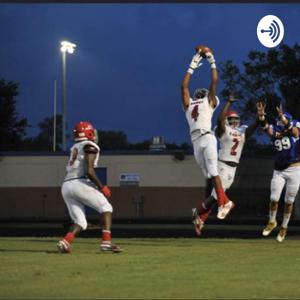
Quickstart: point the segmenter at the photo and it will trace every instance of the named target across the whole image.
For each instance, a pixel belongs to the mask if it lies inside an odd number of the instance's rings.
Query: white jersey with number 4
[[[220,143],[219,156],[219,160],[224,161],[228,161],[238,163],[240,159],[243,147],[244,147],[245,141],[245,133],[248,126],[247,125],[243,125],[239,127],[235,128],[230,127],[230,126],[225,124],[225,131],[219,139]]]
[[[188,107],[185,112],[186,118],[188,122],[190,129],[190,133],[192,137],[192,140],[196,139],[199,135],[199,129],[202,134],[212,130],[212,116],[215,110],[219,104],[219,100],[216,95],[217,104],[215,108],[210,105],[208,97],[203,98],[194,100],[190,98]]]
[[[69,160],[68,164],[66,168],[67,173],[65,179],[66,180],[74,179],[79,178],[86,176],[86,171],[85,154],[88,153],[92,153],[96,154],[96,158],[94,162],[94,167],[96,167],[98,162],[100,149],[98,145],[95,143],[89,140],[83,140],[85,141],[78,142],[74,144],[70,150],[71,151]]]

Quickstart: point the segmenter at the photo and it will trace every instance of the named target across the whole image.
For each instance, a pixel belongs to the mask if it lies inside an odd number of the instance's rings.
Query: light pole
[[[68,42],[69,41],[62,41],[61,43],[61,47],[60,49],[62,53],[62,97],[63,95],[62,102],[62,145],[63,151],[66,151],[66,105],[67,100],[66,83],[66,53],[72,54],[76,48],[76,44]]]

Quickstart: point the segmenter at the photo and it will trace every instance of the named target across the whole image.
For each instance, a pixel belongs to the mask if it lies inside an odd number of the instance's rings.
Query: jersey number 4
[[[195,105],[191,113],[192,120],[193,118],[195,122],[197,121],[199,114],[198,109],[198,105]]]

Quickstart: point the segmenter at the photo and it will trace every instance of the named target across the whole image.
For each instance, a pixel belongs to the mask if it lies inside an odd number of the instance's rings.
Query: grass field
[[[283,299],[300,298],[300,240],[290,237],[284,243],[280,244],[273,238],[244,240],[240,239],[167,239],[120,239],[114,240],[126,250],[122,254],[104,253],[100,252],[98,247],[99,240],[92,238],[79,238],[74,242],[72,254],[61,255],[56,252],[56,238],[0,238],[0,299],[21,299],[25,298],[46,299],[178,299],[213,299],[217,298],[244,299]]]

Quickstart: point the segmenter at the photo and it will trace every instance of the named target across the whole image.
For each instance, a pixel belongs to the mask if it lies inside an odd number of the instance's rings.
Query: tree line
[[[250,51],[241,66],[237,66],[232,60],[228,60],[220,65],[220,73],[224,86],[221,95],[224,100],[232,91],[239,99],[234,108],[240,112],[242,119],[250,121],[256,118],[256,108],[255,103],[259,100],[265,101],[267,105],[266,111],[269,122],[273,122],[276,117],[276,107],[281,103],[292,114],[294,118],[300,120],[300,47],[297,43],[293,47],[283,44],[275,49],[270,49],[266,52]],[[0,151],[51,151],[53,146],[53,117],[48,117],[39,122],[39,134],[34,137],[27,137],[26,131],[30,125],[27,119],[20,116],[16,108],[16,99],[19,93],[19,83],[0,79]],[[125,133],[121,131],[98,131],[100,139],[100,147],[104,150],[148,150],[152,140],[147,140],[137,143],[130,143]],[[259,153],[267,154],[272,152],[271,146],[258,143],[255,136],[246,144],[244,153],[253,155]],[[57,150],[62,150],[62,115],[56,115]],[[167,149],[191,150],[191,146],[188,142],[180,145],[174,143],[166,143]],[[262,134],[258,129],[258,134]]]

